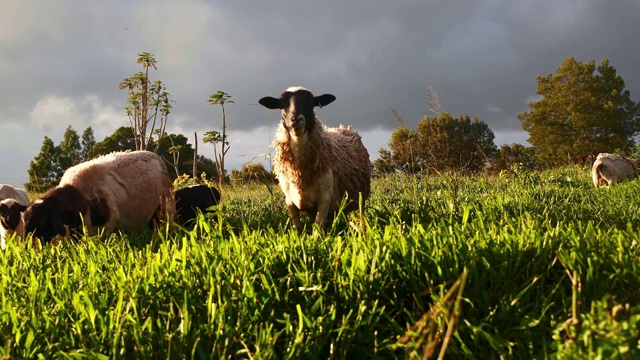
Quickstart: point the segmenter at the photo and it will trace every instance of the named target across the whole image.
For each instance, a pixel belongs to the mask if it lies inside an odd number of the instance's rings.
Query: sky
[[[154,55],[158,69],[150,72],[150,79],[163,81],[173,101],[166,132],[184,134],[192,145],[197,132],[199,153],[213,159],[213,145],[201,142],[204,132],[221,128],[221,108],[208,105],[209,96],[220,90],[229,94],[234,103],[225,105],[230,145],[226,160],[227,171],[252,161],[263,163],[268,170],[270,146],[280,115],[256,104],[262,96],[278,96],[289,86],[303,86],[317,95],[332,93],[338,100],[315,112],[326,126],[351,125],[361,136],[373,161],[381,148],[388,148],[391,132],[400,125],[390,109],[397,111],[408,126],[414,128],[419,120],[430,114],[425,95],[429,87],[435,88],[443,110],[455,116],[476,116],[494,131],[496,145],[527,142],[528,135],[515,115],[528,110],[528,103],[536,98],[536,76],[553,73],[568,55],[582,62],[607,59],[624,81],[633,101],[640,101],[640,1],[568,0],[322,0],[223,1],[205,0],[93,1],[75,0],[1,0],[0,27],[0,182],[21,187],[27,182],[29,163],[38,155],[45,135],[58,144],[69,125],[80,135],[90,125],[98,142],[129,122],[124,110],[128,95],[117,87],[121,81],[143,69],[136,61],[139,53],[148,52]]]

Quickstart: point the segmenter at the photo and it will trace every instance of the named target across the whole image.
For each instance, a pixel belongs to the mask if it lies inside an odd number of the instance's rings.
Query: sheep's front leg
[[[315,222],[322,229],[324,228],[330,205],[331,198],[330,196],[325,198],[324,195],[318,206],[318,210],[316,215]]]
[[[319,193],[320,195],[318,201],[316,217],[315,221],[319,226],[320,228],[324,228],[325,222],[327,218],[333,195],[334,177],[332,172],[328,172],[323,176],[319,182]]]
[[[289,212],[294,225],[297,229],[299,232],[303,230],[302,224],[300,220],[300,211],[299,209],[294,203],[287,199],[287,208]]]

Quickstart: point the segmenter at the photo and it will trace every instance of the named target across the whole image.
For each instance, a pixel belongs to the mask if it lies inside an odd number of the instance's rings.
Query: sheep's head
[[[301,87],[291,87],[284,92],[279,98],[269,97],[264,97],[259,100],[259,103],[269,109],[281,109],[281,121],[283,125],[288,131],[293,133],[298,137],[313,130],[315,116],[314,109],[317,106],[326,106],[336,99],[335,95],[327,94],[316,97],[309,91]]]
[[[52,239],[58,235],[65,236],[67,231],[65,225],[76,226],[81,225],[80,213],[84,213],[86,209],[87,203],[85,198],[75,187],[67,185],[49,190],[39,199],[33,202],[24,212],[24,223],[25,235],[32,232],[34,238],[38,238],[44,243],[49,243]]]
[[[15,230],[18,226],[20,222],[22,213],[26,210],[27,207],[19,203],[14,199],[5,199],[0,202],[0,222],[1,226],[8,230]]]

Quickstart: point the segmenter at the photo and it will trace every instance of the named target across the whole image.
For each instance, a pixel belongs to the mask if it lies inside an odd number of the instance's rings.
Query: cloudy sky
[[[633,100],[640,101],[640,0],[609,1],[599,0],[446,0],[200,1],[196,0],[102,1],[60,0],[55,1],[3,0],[0,15],[0,125],[3,139],[0,143],[0,182],[22,187],[28,181],[27,168],[39,151],[45,135],[58,144],[69,124],[80,134],[91,125],[99,142],[118,127],[130,124],[123,111],[128,95],[117,88],[121,80],[143,69],[135,62],[140,52],[154,53],[159,69],[151,73],[151,79],[163,81],[174,102],[167,129],[171,133],[182,133],[193,143],[193,134],[220,128],[220,108],[207,104],[208,97],[219,90],[229,93],[235,102],[226,106],[231,146],[227,159],[228,170],[253,160],[269,166],[265,156],[280,115],[255,104],[261,96],[277,96],[289,86],[302,85],[318,95],[332,92],[338,100],[316,112],[326,125],[350,124],[361,134],[373,160],[381,147],[387,147],[391,131],[399,125],[389,109],[394,108],[411,128],[430,110],[424,99],[428,86],[436,90],[444,110],[454,115],[478,115],[496,134],[496,145],[526,142],[527,137],[515,115],[528,109],[527,103],[535,98],[536,76],[553,72],[569,54],[581,61],[608,59],[624,80]],[[213,147],[200,141],[199,153],[213,158]]]

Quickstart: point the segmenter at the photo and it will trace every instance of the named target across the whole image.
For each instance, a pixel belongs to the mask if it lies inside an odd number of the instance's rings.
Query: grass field
[[[302,236],[291,229],[280,190],[262,185],[222,188],[224,202],[213,216],[202,219],[192,231],[165,226],[157,234],[141,233],[82,238],[78,243],[33,250],[24,243],[12,240],[0,255],[0,354],[8,358],[233,358],[289,359],[430,358],[522,359],[533,358],[640,358],[640,182],[634,181],[610,188],[594,189],[586,169],[566,168],[538,173],[520,171],[496,178],[447,176],[419,177],[396,175],[374,180],[372,197],[361,213],[340,216],[326,232],[311,227]]]

